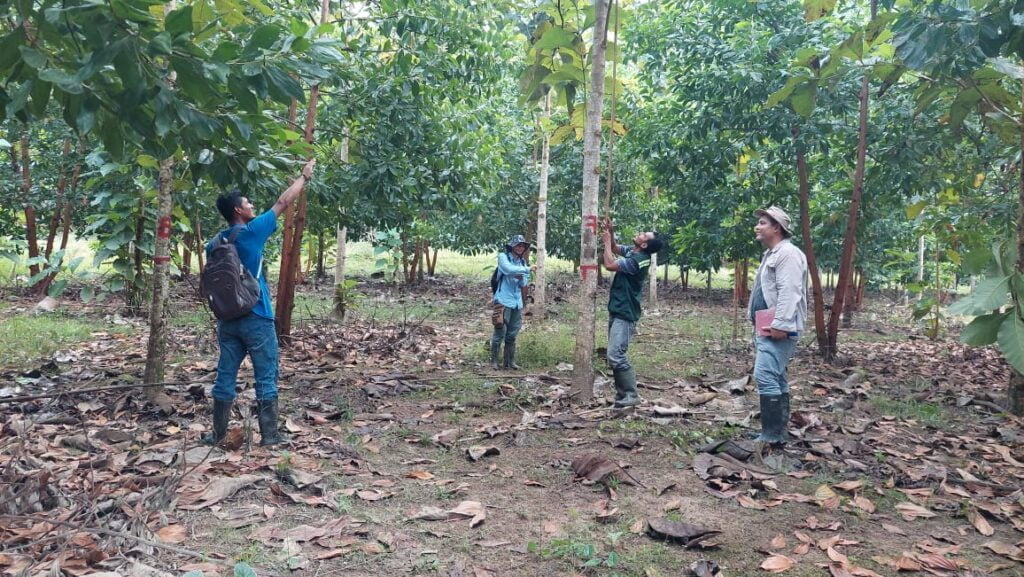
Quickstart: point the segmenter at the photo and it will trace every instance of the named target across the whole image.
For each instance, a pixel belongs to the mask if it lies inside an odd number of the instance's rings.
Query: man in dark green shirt
[[[603,241],[603,264],[606,269],[615,273],[611,286],[608,305],[609,323],[607,357],[613,373],[616,390],[614,405],[618,408],[633,407],[641,402],[636,389],[636,374],[626,355],[629,343],[641,314],[641,299],[650,264],[650,256],[661,249],[663,242],[656,232],[641,232],[633,238],[633,247],[615,244],[613,224],[606,216],[604,220]]]

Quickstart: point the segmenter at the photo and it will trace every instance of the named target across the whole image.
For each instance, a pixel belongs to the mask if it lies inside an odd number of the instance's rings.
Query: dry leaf
[[[670,520],[663,517],[647,519],[648,531],[652,536],[681,542],[687,548],[695,546],[707,539],[721,533],[721,531]]]
[[[820,506],[827,509],[833,509],[839,506],[840,502],[840,497],[827,485],[823,484],[817,488],[813,496],[815,502]]]
[[[991,536],[995,533],[992,527],[982,514],[976,510],[972,510],[968,515],[968,519],[980,534],[987,536]]]
[[[809,552],[810,546],[808,543],[801,543],[794,548],[793,553],[800,556],[807,554]]]
[[[852,500],[852,503],[857,507],[869,513],[874,513],[876,510],[876,508],[872,501],[860,495],[856,495]]]
[[[836,484],[832,486],[833,488],[849,492],[854,492],[864,486],[864,482],[861,480],[856,480],[852,481],[848,481]]]
[[[773,554],[764,561],[760,566],[761,569],[774,573],[781,573],[787,571],[793,567],[796,563],[793,559],[781,555]]]
[[[849,559],[844,555],[833,548],[829,547],[826,552],[829,559],[844,566],[849,565]]]
[[[472,501],[463,501],[453,509],[449,511],[449,514],[454,517],[470,518],[470,527],[475,527],[484,522],[486,518],[486,512],[484,507],[480,502]]]
[[[405,478],[409,478],[421,480],[429,480],[434,478],[434,475],[424,470],[414,470],[405,474]]]
[[[787,547],[787,543],[785,537],[781,534],[777,534],[771,541],[769,546],[773,549],[781,549]]]
[[[763,504],[744,494],[740,494],[737,498],[738,503],[745,508],[759,510],[766,510],[767,508]]]
[[[160,541],[173,544],[180,544],[187,540],[187,530],[182,524],[174,524],[163,527],[155,532]]]
[[[917,504],[904,502],[896,505],[896,509],[906,521],[911,521],[918,518],[931,518],[936,516],[935,513]]]

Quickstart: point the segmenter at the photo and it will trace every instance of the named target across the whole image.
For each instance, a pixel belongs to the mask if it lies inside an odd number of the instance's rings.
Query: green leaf
[[[801,84],[795,88],[790,98],[790,103],[794,111],[799,115],[805,118],[811,117],[815,109],[817,90],[816,82],[809,81]]]
[[[771,94],[765,103],[765,108],[771,108],[786,100],[793,92],[795,88],[803,82],[808,81],[807,78],[799,76],[793,76],[788,79],[786,83],[782,88]]]
[[[38,78],[44,81],[56,84],[61,90],[70,94],[80,94],[84,91],[81,82],[75,77],[61,70],[55,69],[44,69],[39,72]]]
[[[982,315],[977,317],[963,329],[960,339],[963,343],[974,346],[985,346],[990,345],[996,342],[1001,324],[1013,311],[1008,311],[1003,313]]]
[[[41,79],[36,79],[33,83],[31,95],[31,106],[32,112],[37,116],[42,118],[45,114],[47,105],[50,99],[51,90],[52,86],[50,82],[45,81]]]
[[[852,59],[860,59],[863,55],[863,30],[858,30],[848,37],[842,43],[834,52],[834,56],[844,57]]]
[[[55,281],[48,287],[47,294],[52,298],[59,298],[63,294],[66,289],[68,285],[68,279],[60,279]]]
[[[25,64],[35,69],[41,69],[45,67],[47,63],[47,57],[42,52],[32,47],[23,45],[18,47],[20,51]]]
[[[199,570],[194,570],[186,573],[181,576],[182,577],[204,577],[203,572]]]
[[[805,13],[805,19],[809,22],[814,21],[827,15],[833,11],[836,5],[836,0],[803,0],[803,4]]]
[[[997,57],[995,58],[990,58],[988,62],[996,70],[1017,80],[1024,80],[1024,67],[1017,63],[1004,57]]]
[[[140,154],[136,159],[137,165],[147,168],[158,168],[159,164],[157,159],[152,156],[144,154]]]
[[[568,31],[560,27],[554,26],[546,31],[540,39],[531,47],[537,50],[551,50],[563,47],[568,48],[572,48],[575,39],[575,35]]]
[[[164,21],[164,29],[172,35],[176,37],[183,34],[189,34],[193,31],[192,5],[189,5],[173,11],[168,14]]]
[[[978,315],[988,313],[1006,304],[1009,296],[1009,286],[1010,276],[986,278],[978,283],[973,294],[958,301],[949,307],[949,311],[954,314],[965,315]]]
[[[296,80],[286,73],[275,67],[267,67],[264,71],[264,75],[271,96],[277,101],[284,104],[289,104],[292,98],[301,103],[305,101],[305,96],[300,84]]]
[[[1018,373],[1024,373],[1024,322],[1017,313],[1019,311],[1013,310],[1000,326],[997,339],[998,345],[1005,358]]]
[[[257,577],[257,574],[253,568],[247,564],[243,562],[238,562],[234,567],[234,577]]]
[[[926,207],[928,203],[926,200],[922,200],[907,206],[906,210],[906,214],[908,219],[913,220],[917,218],[923,211]]]

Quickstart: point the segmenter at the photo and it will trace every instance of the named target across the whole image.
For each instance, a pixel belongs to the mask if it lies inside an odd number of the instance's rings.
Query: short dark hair
[[[664,240],[662,235],[658,232],[654,232],[654,237],[646,242],[646,246],[645,253],[649,255],[654,254],[658,252],[663,248],[664,244]]]
[[[230,192],[221,195],[217,198],[216,205],[218,210],[229,224],[233,224],[235,215],[235,209],[241,205],[242,197],[240,190],[235,189]]]

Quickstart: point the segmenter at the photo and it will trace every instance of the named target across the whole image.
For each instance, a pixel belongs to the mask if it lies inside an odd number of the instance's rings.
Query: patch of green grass
[[[552,370],[560,363],[572,363],[574,358],[575,338],[573,334],[574,328],[568,324],[549,320],[531,324],[518,334],[516,348],[516,362],[524,369]],[[475,342],[464,353],[466,360],[471,362],[488,363],[490,359],[490,333],[486,338]],[[498,360],[504,359],[504,343]]]
[[[882,415],[895,417],[899,419],[914,420],[923,425],[936,428],[941,428],[948,423],[949,416],[942,406],[932,403],[920,402],[913,399],[896,399],[884,396],[873,396],[869,400],[874,409]]]
[[[184,310],[172,307],[171,313],[168,319],[170,326],[184,328],[206,328],[216,325],[210,313],[205,307],[196,309],[188,309]]]
[[[102,325],[56,312],[45,314],[24,314],[12,316],[2,319],[3,329],[0,333],[0,366],[24,367],[32,364],[35,359],[51,357],[58,350],[70,347],[78,343],[92,340],[92,333],[98,331],[121,333],[131,330],[125,326]]]

